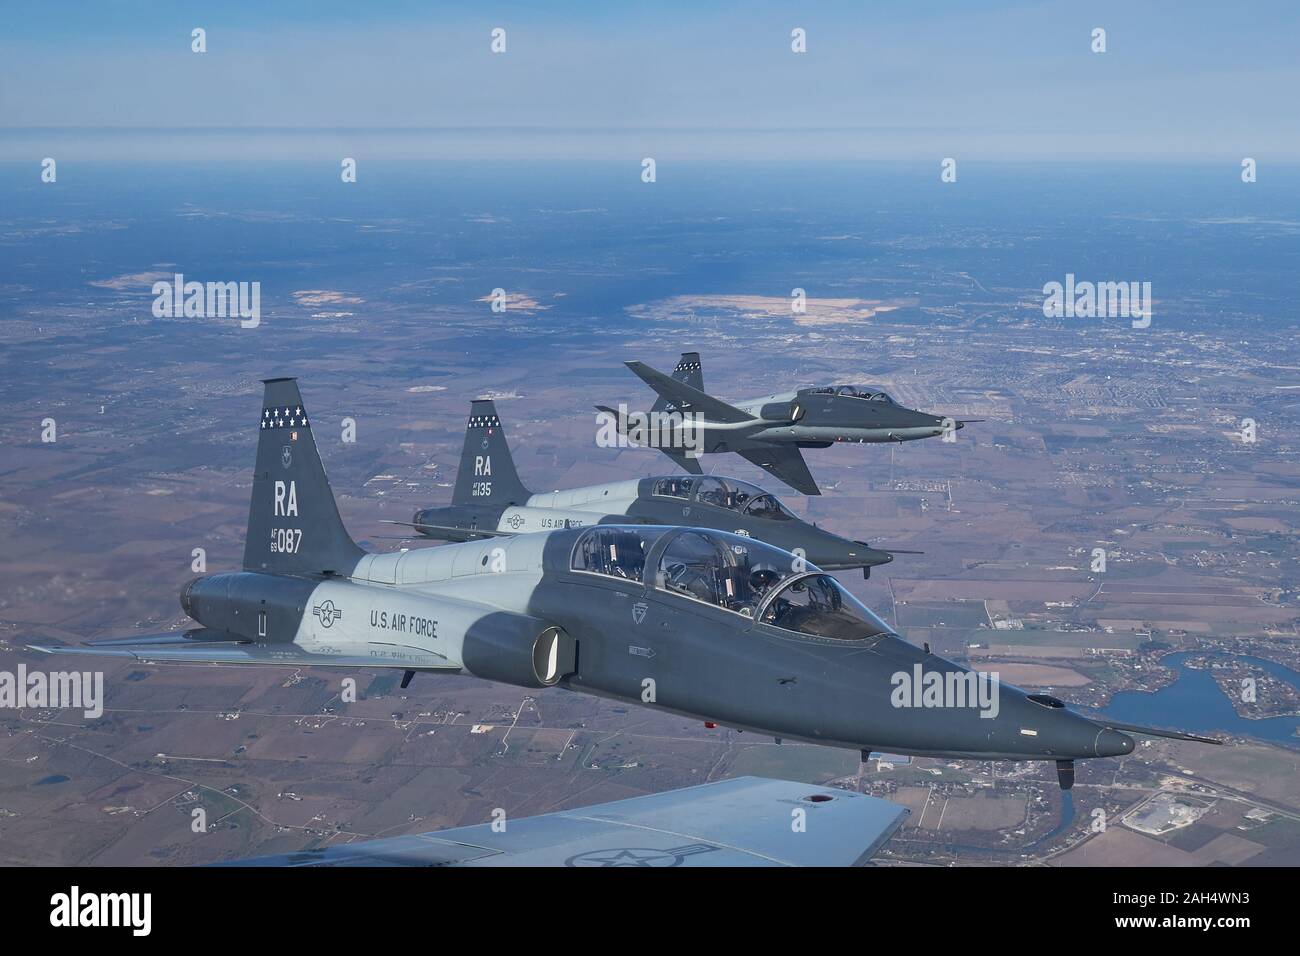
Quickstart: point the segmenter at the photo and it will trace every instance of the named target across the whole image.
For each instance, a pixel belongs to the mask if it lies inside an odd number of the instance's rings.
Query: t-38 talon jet
[[[834,535],[794,516],[775,496],[738,479],[716,477],[668,476],[629,480],[540,494],[530,493],[520,481],[495,404],[487,399],[472,402],[459,470],[450,506],[417,510],[410,526],[430,538],[461,541],[597,524],[624,523],[695,526],[730,531],[758,539],[803,556],[823,570],[837,571],[861,568],[868,577],[872,567],[890,562],[895,552],[875,549],[864,543]]]
[[[265,381],[243,569],[195,578],[181,591],[181,607],[199,626],[186,632],[104,641],[80,647],[32,646],[40,651],[120,656],[149,661],[400,668],[405,686],[417,671],[459,673],[528,688],[559,686],[783,738],[855,749],[960,758],[1057,761],[1063,786],[1072,782],[1073,759],[1127,755],[1135,741],[1104,718],[1087,718],[1045,695],[1031,695],[908,644],[829,575],[792,554],[749,537],[709,529],[643,525],[596,525],[384,554],[366,553],[348,536],[332,496],[296,382],[283,378]],[[1167,737],[1169,732],[1125,727]]]
[[[635,360],[624,363],[660,396],[647,416],[650,441],[687,472],[702,474],[698,458],[702,453],[735,452],[805,495],[821,494],[801,454],[800,448],[824,448],[840,442],[876,443],[899,442],[941,436],[976,420],[960,421],[898,406],[884,390],[866,385],[813,386],[730,404],[705,393],[699,353],[683,353],[671,377]],[[636,429],[627,425],[632,415],[623,415],[604,405],[597,409],[616,418],[620,430],[632,434]],[[681,420],[663,419],[674,414]]]

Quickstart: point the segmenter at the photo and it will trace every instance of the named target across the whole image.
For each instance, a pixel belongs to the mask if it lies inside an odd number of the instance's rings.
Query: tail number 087
[[[303,533],[300,529],[286,528],[271,529],[271,553],[279,553],[296,554],[299,549]]]

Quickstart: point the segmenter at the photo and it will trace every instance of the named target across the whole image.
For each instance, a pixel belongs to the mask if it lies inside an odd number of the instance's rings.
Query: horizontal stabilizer
[[[426,533],[434,531],[453,532],[457,541],[463,538],[475,539],[480,538],[513,536],[515,532],[507,532],[485,529],[469,529],[452,526],[435,525],[427,523],[407,522],[385,519],[381,519],[380,523],[390,524],[413,528]],[[429,535],[436,538],[438,535]]]
[[[235,862],[235,866],[558,866],[581,867],[774,866],[846,866],[866,863],[909,814],[903,806],[863,794],[772,779],[742,777],[582,808],[511,820],[508,829],[487,824],[331,846]],[[791,827],[792,807],[805,810],[806,828]]]
[[[626,420],[621,417],[618,411],[608,406],[602,405],[595,405],[596,410],[609,416],[613,421],[618,429],[620,434],[627,435]]]
[[[679,412],[702,414],[706,420],[722,423],[741,423],[753,420],[754,416],[685,383],[677,380],[641,362],[629,361],[624,364]]]
[[[49,654],[85,654],[99,656],[135,656],[135,651],[142,649],[209,648],[221,645],[235,645],[248,642],[243,638],[226,631],[203,628],[196,628],[185,631],[126,638],[115,638],[88,642],[83,645],[27,645],[28,649]]]
[[[483,529],[469,529],[460,527],[425,524],[417,526],[422,533],[431,538],[458,542],[485,539],[493,537],[507,537],[514,536],[515,532],[507,532]]]
[[[655,446],[674,462],[679,468],[691,474],[702,475],[703,471],[698,458],[688,455],[684,450],[659,446]],[[594,407],[599,411],[610,416],[620,430],[620,434],[626,435],[626,423],[619,415],[617,411],[607,406],[599,405]]]
[[[369,645],[349,644],[332,644],[325,653],[314,652],[307,646],[292,642],[258,643],[245,640],[227,632],[208,629],[194,629],[180,634],[174,633],[101,641],[83,645],[26,645],[32,650],[49,654],[128,658],[143,662],[164,663],[265,664],[301,666],[360,667],[400,667],[405,669],[459,671],[459,667],[440,654],[419,648],[383,645],[384,657],[376,656]]]

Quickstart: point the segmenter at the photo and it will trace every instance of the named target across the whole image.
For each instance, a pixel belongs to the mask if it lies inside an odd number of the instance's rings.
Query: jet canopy
[[[780,520],[791,520],[795,517],[776,497],[753,484],[732,478],[689,476],[670,476],[655,480],[652,491],[655,496],[679,498],[717,507],[753,517]]]
[[[815,395],[832,395],[880,402],[890,404],[896,404],[890,395],[878,387],[867,385],[855,385],[847,384],[812,388],[804,390],[804,394]]]
[[[811,572],[790,580],[764,600],[759,610],[759,620],[765,624],[806,635],[841,640],[861,640],[889,632],[889,628],[869,609],[843,588],[835,578],[820,572]]]
[[[800,557],[748,537],[706,529],[687,529],[659,526],[623,526],[607,525],[591,527],[578,538],[572,553],[571,570],[653,584],[656,589],[692,599],[752,618],[762,600],[783,580],[816,568]]]
[[[714,530],[655,526],[604,526],[589,527],[578,539],[572,551],[570,570],[651,585],[658,591],[722,609],[747,619],[806,636],[844,640],[861,640],[889,632],[889,628],[831,577],[798,556],[750,538]]]

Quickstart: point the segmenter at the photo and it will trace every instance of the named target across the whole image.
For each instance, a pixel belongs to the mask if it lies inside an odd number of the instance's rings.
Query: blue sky
[[[214,3],[45,0],[6,11],[0,60],[0,159],[20,159],[52,142],[86,157],[223,155],[240,149],[239,128],[312,129],[313,133],[262,138],[262,148],[284,157],[349,147],[375,157],[446,156],[617,158],[632,154],[711,158],[904,159],[950,155],[979,160],[1064,158],[1228,162],[1247,155],[1278,164],[1300,161],[1300,126],[1294,91],[1300,88],[1300,3],[1059,2],[576,3],[465,3],[298,0]],[[146,132],[95,135],[48,132],[48,128],[123,127]],[[790,29],[807,29],[808,54],[790,53]],[[508,53],[489,53],[489,31],[507,29]],[[208,53],[190,53],[190,29],[207,29]],[[1093,27],[1107,29],[1108,53],[1088,49]]]

